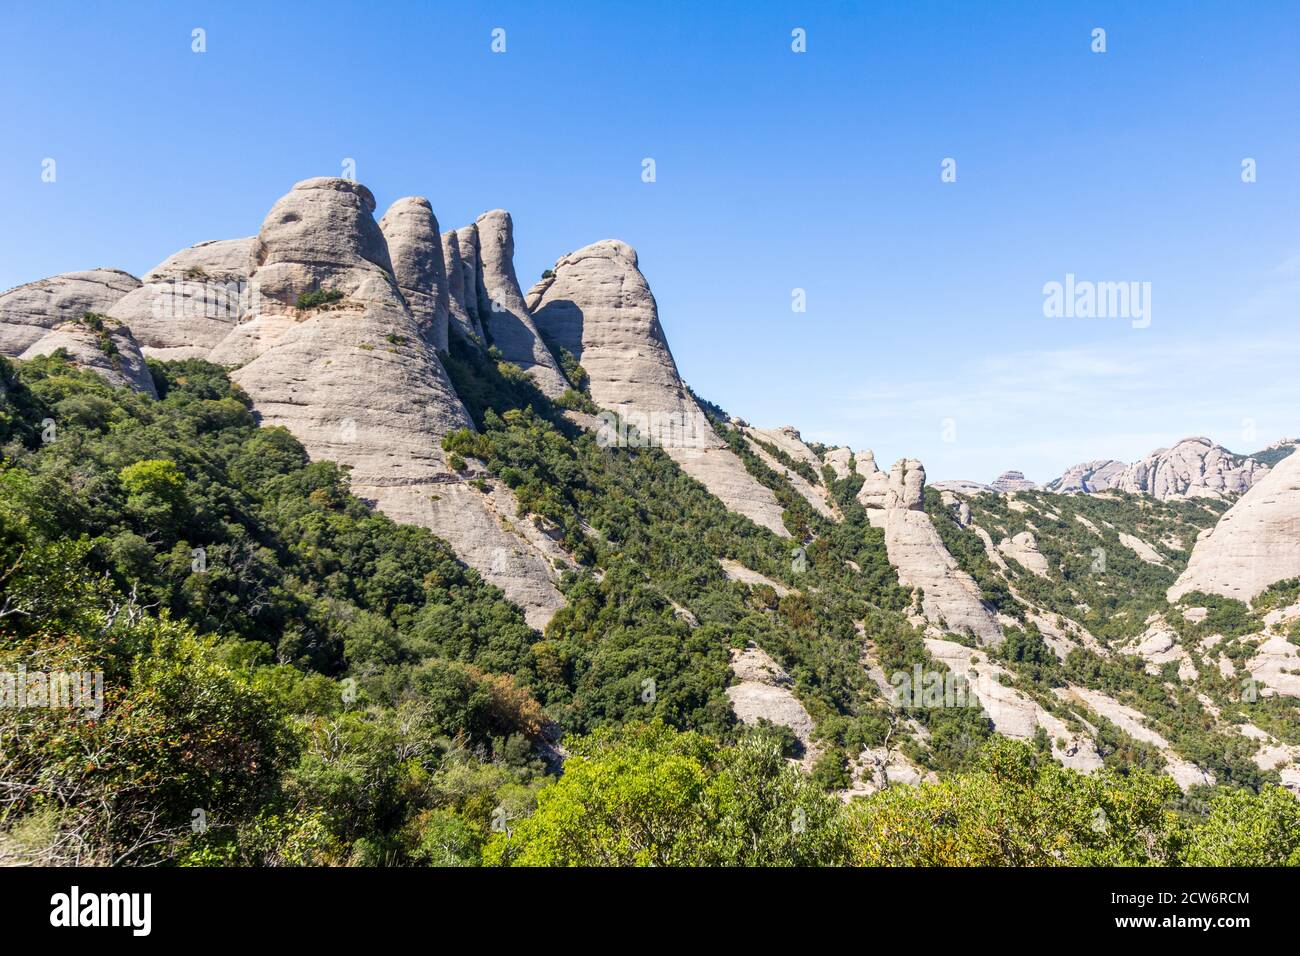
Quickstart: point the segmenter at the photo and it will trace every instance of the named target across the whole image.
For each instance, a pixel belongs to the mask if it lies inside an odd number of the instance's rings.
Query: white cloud
[[[1300,431],[1300,338],[1264,340],[1247,336],[1223,336],[1216,341],[1172,346],[1135,335],[1131,339],[1074,349],[1031,350],[959,361],[951,373],[917,378],[905,367],[890,377],[878,377],[832,401],[819,421],[810,423],[809,436],[874,449],[880,459],[910,455],[922,457],[932,478],[969,478],[988,481],[1007,468],[1018,468],[1037,481],[1047,480],[1077,461],[1112,457],[1130,460],[1191,434],[1206,434],[1236,451],[1254,451],[1282,435]],[[943,420],[954,419],[957,441],[942,440]]]

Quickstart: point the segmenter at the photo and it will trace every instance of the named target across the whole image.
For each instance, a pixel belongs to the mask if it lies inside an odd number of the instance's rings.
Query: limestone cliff
[[[250,396],[264,423],[286,426],[316,456],[350,467],[354,491],[397,520],[426,526],[447,540],[459,556],[523,607],[530,623],[541,627],[563,602],[555,585],[564,553],[520,514],[509,490],[486,477],[481,491],[467,483],[473,475],[452,473],[440,445],[444,434],[473,426],[434,350],[397,285],[383,234],[373,217],[374,199],[365,187],[343,179],[313,179],[298,184],[270,210],[259,235],[258,267],[250,278],[261,299],[258,315],[234,330],[215,352],[242,356],[245,362],[231,376]],[[302,296],[315,293],[314,305],[304,307]]]
[[[113,385],[128,387],[156,399],[157,392],[141,351],[129,328],[113,320],[89,312],[82,318],[58,325],[23,352],[20,358],[29,359],[63,350],[69,360],[78,366],[95,372]]]
[[[380,229],[387,243],[394,276],[423,336],[434,348],[445,352],[448,348],[449,292],[442,240],[437,220],[428,199],[421,197],[405,197],[394,202],[380,221]]]
[[[641,435],[659,445],[689,474],[732,509],[780,535],[787,535],[780,506],[771,490],[757,481],[716,432],[682,382],[660,325],[656,302],[641,271],[635,251],[624,243],[607,239],[560,258],[551,275],[530,289],[528,305],[540,331],[574,355],[587,373],[592,400],[634,424]]]
[[[1273,583],[1300,575],[1300,455],[1291,455],[1283,460],[1234,504],[1219,520],[1215,526],[1198,537],[1187,566],[1168,593],[1171,602],[1194,590],[1217,594],[1248,602]]]
[[[140,285],[139,280],[125,272],[112,269],[96,269],[87,271],[67,273],[23,285],[0,294],[0,353],[17,357],[55,327],[80,318],[87,313],[105,314],[125,295]]]
[[[1111,489],[1137,494],[1148,494],[1160,500],[1201,497],[1228,498],[1244,493],[1268,472],[1268,466],[1249,458],[1236,455],[1205,437],[1189,437],[1168,448],[1158,449],[1142,459],[1127,465],[1113,460],[1102,460],[1075,465],[1059,478],[1047,484],[1045,490],[1061,492],[1078,491],[1093,492]]]
[[[129,326],[146,356],[167,360],[206,357],[235,327],[241,319],[257,311],[249,284],[258,250],[257,236],[240,239],[203,242],[174,254],[145,275],[140,286],[118,300],[107,314]]]
[[[482,214],[475,223],[478,240],[479,271],[477,278],[478,317],[490,340],[507,360],[520,366],[531,375],[541,391],[552,398],[561,395],[569,386],[555,359],[542,339],[525,302],[518,283],[513,263],[514,247],[512,218],[508,212],[497,209]]]

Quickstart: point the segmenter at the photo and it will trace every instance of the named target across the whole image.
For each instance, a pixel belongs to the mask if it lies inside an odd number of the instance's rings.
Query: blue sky
[[[1042,481],[1082,458],[1133,458],[1189,434],[1207,434],[1242,452],[1300,432],[1300,9],[1293,3],[716,3],[104,4],[6,3],[0,10],[0,289],[68,270],[110,265],[140,274],[174,251],[198,241],[253,234],[273,201],[300,178],[338,174],[347,157],[383,207],[400,195],[429,195],[444,229],[501,206],[515,214],[518,272],[525,287],[563,252],[606,237],[637,247],[680,369],[697,391],[757,425],[796,425],[807,438],[873,448],[879,460],[919,456],[932,477],[988,480],[1009,467]],[[1070,274],[1088,280],[1151,282],[1151,326],[1135,329],[1127,319],[1045,318],[1042,286]],[[207,53],[191,53],[192,29],[206,29]],[[807,30],[807,53],[791,52],[793,28]],[[940,163],[955,158],[957,182],[940,182]],[[491,30],[506,29],[506,53],[491,52]],[[43,159],[57,160],[57,182],[41,182]],[[792,289],[806,289],[807,312],[791,311]],[[1241,182],[1241,161],[1256,160],[1257,182]],[[641,182],[643,158],[656,159],[656,182]],[[1106,29],[1106,53],[1090,51],[1095,27]]]

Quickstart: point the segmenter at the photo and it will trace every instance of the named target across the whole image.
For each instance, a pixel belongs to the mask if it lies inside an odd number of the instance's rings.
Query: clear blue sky
[[[758,425],[794,424],[811,438],[873,448],[879,460],[920,456],[932,477],[989,480],[1008,467],[1043,481],[1078,459],[1135,456],[1198,432],[1245,452],[1300,430],[1300,5],[1293,3],[1018,3],[403,3],[75,4],[6,2],[0,9],[0,289],[66,270],[109,265],[140,274],[174,251],[197,241],[254,234],[267,208],[298,179],[337,174],[348,156],[383,208],[400,195],[428,195],[445,229],[498,206],[515,214],[518,270],[525,287],[560,254],[600,238],[618,237],[638,248],[678,364],[696,390]],[[1096,281],[1151,282],[1153,322],[1044,318],[1042,286],[1069,273]],[[792,28],[807,29],[807,54],[790,51]],[[957,183],[939,182],[944,157],[957,159]],[[1092,28],[1107,30],[1107,53],[1090,52]],[[207,30],[207,53],[191,53],[191,29]],[[1242,158],[1257,160],[1258,182],[1241,183]],[[506,29],[507,53],[490,52],[492,28]],[[642,158],[657,160],[657,182],[641,182]],[[57,160],[57,183],[41,182],[43,158]],[[793,288],[807,290],[807,313],[791,312]],[[944,441],[943,420],[953,419],[956,441]]]

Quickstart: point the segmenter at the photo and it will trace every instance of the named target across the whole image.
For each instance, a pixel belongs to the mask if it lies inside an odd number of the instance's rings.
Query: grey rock
[[[425,339],[391,273],[389,257],[368,189],[346,180],[310,180],[299,184],[270,211],[259,237],[261,265],[251,279],[261,291],[260,331],[240,336],[237,348],[247,359],[231,376],[250,396],[264,424],[285,426],[315,458],[331,459],[350,469],[353,490],[396,520],[424,525],[448,541],[459,557],[524,608],[529,623],[540,628],[563,602],[556,585],[564,553],[519,510],[509,490],[489,480],[482,492],[467,483],[476,475],[451,472],[440,443],[449,430],[474,427],[432,346]],[[337,291],[342,298],[318,308],[302,310],[295,305],[300,294],[321,289]]]
[[[62,274],[23,285],[0,294],[0,352],[12,356],[20,355],[55,327],[80,318],[87,313],[105,314],[125,295],[140,285],[139,280],[125,272],[112,269],[94,269]]]
[[[1062,493],[1073,492],[1096,492],[1109,489],[1127,466],[1125,462],[1109,459],[1101,459],[1072,466],[1060,477],[1044,485],[1045,490]]]
[[[1111,489],[1137,494],[1148,494],[1160,500],[1182,499],[1198,497],[1229,498],[1242,494],[1268,473],[1268,466],[1248,457],[1237,456],[1207,438],[1198,436],[1183,439],[1170,448],[1158,449],[1139,461],[1127,465],[1113,460],[1101,460],[1074,466],[1063,475],[1046,486],[1046,490],[1063,492],[1076,491],[1094,492]]]
[[[588,375],[590,395],[596,403],[633,423],[641,434],[647,433],[690,475],[733,510],[785,537],[782,510],[771,490],[757,481],[716,432],[682,382],[659,321],[656,302],[641,271],[635,251],[625,243],[606,239],[565,256],[556,263],[552,276],[530,289],[529,305],[539,330],[576,357]]]
[[[458,230],[451,230],[441,234],[441,241],[448,285],[449,329],[459,334],[464,340],[481,344],[486,341],[485,334],[477,319],[477,294],[472,284],[470,297],[475,302],[471,313],[466,291],[466,280],[467,274],[472,278],[476,273],[476,267],[467,266],[462,254]]]
[[[1219,520],[1215,526],[1198,537],[1186,568],[1167,593],[1171,602],[1194,590],[1249,602],[1273,583],[1300,575],[1300,455],[1291,455],[1283,460],[1238,500]]]
[[[863,483],[857,495],[857,499],[865,508],[881,508],[888,507],[890,503],[889,493],[891,476],[886,474],[879,469],[871,450],[866,450],[855,455],[854,466],[857,473],[863,477]]]
[[[1034,491],[1038,488],[1037,484],[1026,479],[1022,472],[1010,470],[1003,473],[990,485],[996,492]]]
[[[241,320],[250,318],[258,311],[249,282],[258,250],[258,237],[241,239],[203,242],[174,254],[145,275],[139,287],[120,298],[108,314],[129,326],[146,356],[167,360],[207,357]]]
[[[127,327],[111,319],[103,319],[102,330],[93,328],[90,321],[85,318],[59,324],[22,353],[20,358],[26,360],[63,350],[73,364],[97,373],[111,384],[130,388],[154,399],[158,397],[152,378],[138,344]]]
[[[520,366],[531,375],[544,394],[555,398],[569,388],[569,384],[542,338],[526,305],[518,283],[513,263],[514,247],[512,218],[508,212],[499,209],[484,213],[476,221],[480,266],[477,288],[478,300],[478,318],[485,328],[491,341],[509,361]]]
[[[442,238],[429,200],[422,197],[407,197],[394,201],[380,221],[380,228],[386,240],[395,278],[424,338],[439,351],[447,352],[450,298]]]
[[[1001,629],[989,608],[983,603],[980,590],[974,579],[961,570],[945,546],[923,508],[925,472],[918,460],[902,458],[891,468],[885,508],[868,509],[867,514],[872,524],[884,531],[887,555],[898,574],[900,585],[921,590],[921,613],[926,621],[938,628],[972,635],[983,645],[997,645],[1004,639]]]

